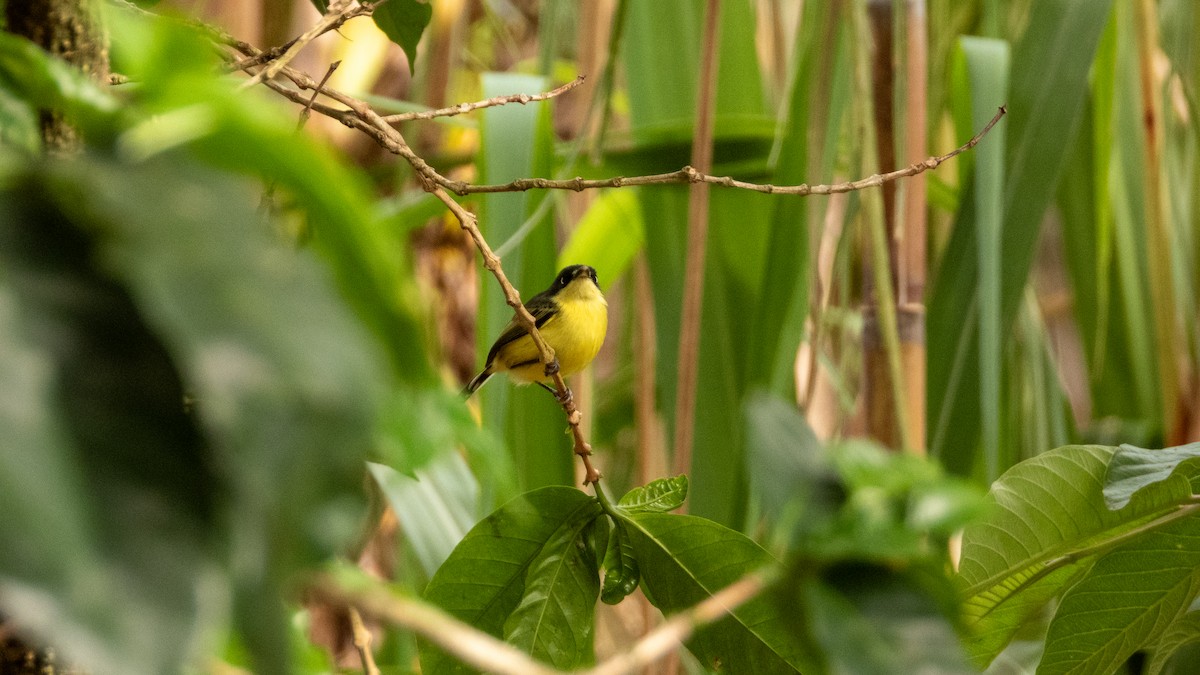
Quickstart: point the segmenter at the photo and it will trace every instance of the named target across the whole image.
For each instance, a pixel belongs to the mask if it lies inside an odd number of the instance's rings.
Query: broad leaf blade
[[[1188,609],[1200,588],[1200,518],[1189,516],[1147,533],[1101,557],[1084,578],[1065,594],[1050,625],[1038,674],[1114,672],[1137,650],[1145,646]]]
[[[777,564],[773,557],[746,536],[699,517],[644,512],[626,518],[636,555],[643,573],[643,588],[653,604],[668,615],[691,607],[749,573]],[[731,673],[767,673],[812,672],[817,659],[794,631],[791,620],[780,605],[760,596],[736,609],[727,617],[698,631],[688,643],[689,649],[708,667]]]
[[[523,599],[504,624],[504,637],[506,641],[561,670],[569,670],[590,664],[594,660],[593,645],[593,629],[596,599],[599,592],[598,564],[592,552],[582,539],[582,533],[602,511],[598,502],[592,499],[570,516],[547,541],[527,572]]]
[[[1115,513],[1106,507],[1102,493],[1107,466],[1116,449],[1102,446],[1069,446],[1048,452],[1015,466],[998,479],[991,490],[998,506],[981,521],[964,530],[959,576],[964,585],[966,626],[974,636],[968,646],[977,664],[986,664],[999,652],[1025,620],[1088,568],[1095,555],[1059,559],[1052,567],[1046,563],[1068,553],[1130,531],[1146,519],[1189,498],[1190,492],[1185,485],[1166,484],[1160,489],[1145,490],[1124,510]]]
[[[525,596],[527,575],[540,558],[543,548],[565,524],[593,512],[596,500],[573,488],[550,486],[526,493],[510,501],[475,526],[458,545],[431,580],[424,593],[425,599],[479,629],[498,637],[503,636],[505,623]],[[427,673],[471,672],[466,667],[429,643],[420,641],[422,670]]]

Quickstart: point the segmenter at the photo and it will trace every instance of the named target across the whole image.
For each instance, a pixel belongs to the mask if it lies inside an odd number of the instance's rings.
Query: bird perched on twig
[[[598,285],[595,268],[585,265],[572,265],[563,269],[549,288],[531,298],[525,305],[534,318],[539,332],[548,345],[554,350],[560,373],[564,378],[582,370],[595,358],[605,338],[607,327],[607,303]],[[463,394],[469,396],[479,389],[494,373],[507,372],[510,378],[519,384],[536,383],[556,394],[550,384],[553,378],[547,376],[537,348],[525,327],[514,318],[506,327],[489,351],[484,369],[465,387]]]

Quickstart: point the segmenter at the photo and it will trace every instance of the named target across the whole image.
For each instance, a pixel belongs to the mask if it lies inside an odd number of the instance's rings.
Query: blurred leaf
[[[929,586],[931,582],[944,586],[938,591],[949,592],[947,581],[940,573],[929,574],[929,570],[898,571],[884,567],[846,565],[825,573],[823,581],[812,585],[802,599],[812,608],[812,624],[829,661],[828,672],[865,674],[915,673],[944,674],[973,673],[945,607],[939,606]]]
[[[1063,596],[1050,626],[1038,673],[1114,672],[1137,650],[1151,645],[1153,640],[1190,606],[1200,587],[1200,520],[1194,515],[1141,534],[1138,538],[1101,556],[1089,572]]]
[[[479,486],[460,455],[454,451],[449,451],[434,459],[410,477],[382,464],[368,463],[368,469],[397,517],[404,533],[404,546],[413,552],[426,578],[431,578],[475,522],[479,499]]]
[[[1178,474],[1184,485],[1196,475],[1199,465],[1190,461],[1200,458],[1200,443],[1192,443],[1187,445],[1159,450],[1147,450],[1124,444],[1118,449],[1109,463],[1103,491],[1107,506],[1114,511],[1126,506],[1141,489],[1171,479]],[[1181,485],[1179,489],[1187,489]]]
[[[208,41],[190,28],[168,20],[148,20],[139,16],[126,16],[112,24],[114,57],[123,59],[127,75],[140,81],[133,103],[156,114],[129,129],[117,139],[118,148],[140,160],[181,144],[209,165],[270,182],[297,205],[314,231],[310,245],[326,259],[343,294],[387,351],[394,375],[402,382],[427,387],[438,383],[429,360],[428,331],[421,316],[411,272],[400,245],[405,235],[389,229],[370,211],[374,200],[367,177],[335,156],[332,150],[295,131],[295,122],[276,101],[261,91],[241,92],[234,89],[237,80],[214,79],[211,72],[219,67]],[[145,130],[165,115],[204,121],[193,132],[165,147],[144,146]]]
[[[843,495],[826,452],[796,407],[780,399],[758,392],[749,397],[745,404],[747,451],[747,472],[756,497],[761,501],[764,514],[769,521],[788,529],[796,526],[806,532],[820,529],[827,526]]]
[[[5,79],[0,78],[0,150],[15,150],[26,156],[33,156],[40,153],[42,146],[41,131],[36,108],[11,88]]]
[[[643,588],[650,601],[667,615],[688,609],[748,574],[778,564],[772,556],[744,535],[700,517],[657,513],[639,513],[623,518],[629,529],[633,546],[642,574]],[[730,615],[697,631],[688,642],[688,647],[706,667],[732,673],[762,673],[815,672],[816,656],[793,630],[789,616],[798,608],[784,612],[779,604],[762,595],[733,610]]]
[[[636,589],[640,580],[640,572],[627,527],[621,520],[615,519],[608,540],[603,564],[605,571],[601,593],[602,602],[612,605],[617,604]]]
[[[558,257],[557,267],[561,269],[571,264],[588,264],[597,269],[602,288],[607,291],[615,280],[623,277],[625,272],[644,243],[644,227],[636,199],[636,191],[629,189],[603,190],[580,219]]]
[[[1089,71],[1099,38],[1108,16],[1109,0],[1047,0],[1033,3],[1024,35],[1012,49],[1013,63],[1007,103],[1009,107],[1007,140],[1004,220],[1002,228],[1001,333],[1011,325],[1026,282],[1043,213],[1055,191],[1067,157],[1066,153],[1046,152],[1045,148],[1059,147],[1076,132],[1084,104]],[[978,232],[974,198],[965,199],[930,296],[927,332],[929,337],[928,410],[931,452],[956,473],[969,473],[975,461],[980,428],[980,394],[975,364],[979,362],[977,322],[963,319],[973,316],[978,304],[978,261],[973,252]],[[996,105],[1006,102],[998,91]]]
[[[644,513],[658,513],[671,511],[680,507],[686,499],[688,491],[688,481],[686,476],[682,474],[673,478],[658,479],[644,486],[633,488],[619,500],[618,505],[621,511],[627,514]]]
[[[539,585],[547,581],[534,571],[559,549],[546,546],[562,532],[580,527],[599,513],[599,505],[595,499],[574,488],[551,486],[526,493],[507,503],[475,526],[458,545],[433,577],[424,593],[425,599],[475,627],[498,637],[503,637],[506,621],[526,598],[532,598],[528,584],[535,582]],[[463,665],[428,642],[420,641],[422,671],[428,673],[469,672]]]
[[[0,90],[34,108],[62,110],[71,122],[87,134],[102,131],[118,116],[121,108],[119,102],[104,89],[69,64],[51,56],[27,39],[0,31]],[[10,99],[4,107],[9,110],[14,123],[21,124],[20,104]],[[18,127],[4,130],[5,137],[11,134],[21,135]]]
[[[545,543],[526,573],[524,592],[521,601],[504,622],[504,637],[506,641],[561,670],[570,670],[593,663],[593,629],[596,600],[600,591],[598,563],[594,554],[582,541],[581,534],[602,513],[599,502],[591,500],[565,520]]]

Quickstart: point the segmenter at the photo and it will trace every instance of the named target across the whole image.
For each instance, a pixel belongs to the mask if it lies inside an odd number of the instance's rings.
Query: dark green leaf
[[[6,613],[96,673],[149,673],[181,670],[205,604],[202,588],[224,591],[213,546],[217,525],[215,499],[219,491],[213,455],[193,416],[186,413],[176,355],[154,329],[153,312],[139,306],[136,292],[114,281],[100,263],[113,241],[87,235],[80,226],[96,224],[72,212],[82,202],[59,193],[61,174],[38,170],[13,181],[0,195],[0,267],[5,270],[0,313],[0,358],[6,383],[0,433],[10,441],[0,445],[0,468],[4,475],[0,508],[6,515],[0,530],[0,593]],[[109,168],[91,166],[93,177]]]
[[[1182,648],[1191,646],[1194,650],[1194,645],[1200,641],[1200,612],[1191,611],[1177,618],[1160,636],[1153,646],[1152,657],[1146,671],[1150,675],[1158,675],[1166,670],[1174,657]],[[1192,663],[1190,669],[1176,672],[1187,672],[1194,669],[1196,663]]]
[[[642,573],[643,587],[649,600],[667,615],[688,609],[747,574],[779,564],[772,556],[744,535],[700,517],[642,512],[626,518],[634,550]],[[731,615],[698,631],[687,645],[706,667],[732,673],[782,673],[815,671],[816,657],[793,629],[788,615],[800,608],[792,607],[785,613],[780,605],[761,596],[732,611]]]
[[[745,403],[747,451],[746,468],[751,483],[769,521],[789,527],[795,525],[806,531],[818,529],[828,524],[829,519],[841,502],[841,491],[826,452],[794,405],[762,393],[751,394]]]
[[[614,520],[608,541],[604,559],[604,567],[605,571],[601,596],[603,602],[613,605],[617,604],[637,588],[640,578],[638,563],[626,525],[621,520]]]
[[[813,608],[811,623],[829,662],[828,671],[861,674],[921,673],[952,674],[976,672],[968,663],[961,643],[948,616],[954,611],[936,602],[939,595],[953,594],[946,577],[937,570],[919,567],[901,571],[877,566],[843,565],[822,575],[822,581],[807,586],[807,591],[797,599]]]
[[[415,63],[417,55],[417,47],[422,34],[432,15],[432,2],[417,0],[387,0],[376,7],[372,15],[376,24],[390,39],[404,50],[410,67],[410,72],[415,72]]]
[[[547,541],[527,571],[523,596],[520,603],[505,621],[503,634],[506,641],[561,670],[569,670],[590,664],[593,660],[593,629],[596,599],[599,592],[598,563],[592,550],[587,546],[582,533],[602,511],[599,502],[592,500],[565,520]]]
[[[673,478],[658,479],[644,486],[633,488],[623,496],[618,503],[619,508],[628,514],[657,512],[667,512],[680,507],[686,499],[688,491],[688,478],[682,474]]]
[[[508,502],[475,526],[458,545],[431,580],[424,593],[425,599],[479,629],[502,638],[506,621],[526,596],[527,579],[532,580],[531,570],[544,560],[543,549],[562,529],[594,518],[600,507],[595,499],[573,488],[550,486],[526,493]],[[469,672],[463,665],[429,643],[422,641],[420,645],[423,673]]]
[[[1138,491],[1150,485],[1168,480],[1177,475],[1186,484],[1196,473],[1196,463],[1189,461],[1200,458],[1200,442],[1186,445],[1158,450],[1143,449],[1123,444],[1110,461],[1104,487],[1105,501],[1110,509],[1118,510],[1126,506]]]

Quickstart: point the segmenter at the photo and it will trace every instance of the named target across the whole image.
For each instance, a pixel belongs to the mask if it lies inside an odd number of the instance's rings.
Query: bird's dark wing
[[[534,318],[536,327],[540,328],[557,313],[558,307],[551,298],[551,293],[546,291],[532,297],[524,305]],[[503,346],[528,334],[524,326],[514,319],[507,326],[490,349],[486,362],[490,366],[493,362],[496,355]]]

